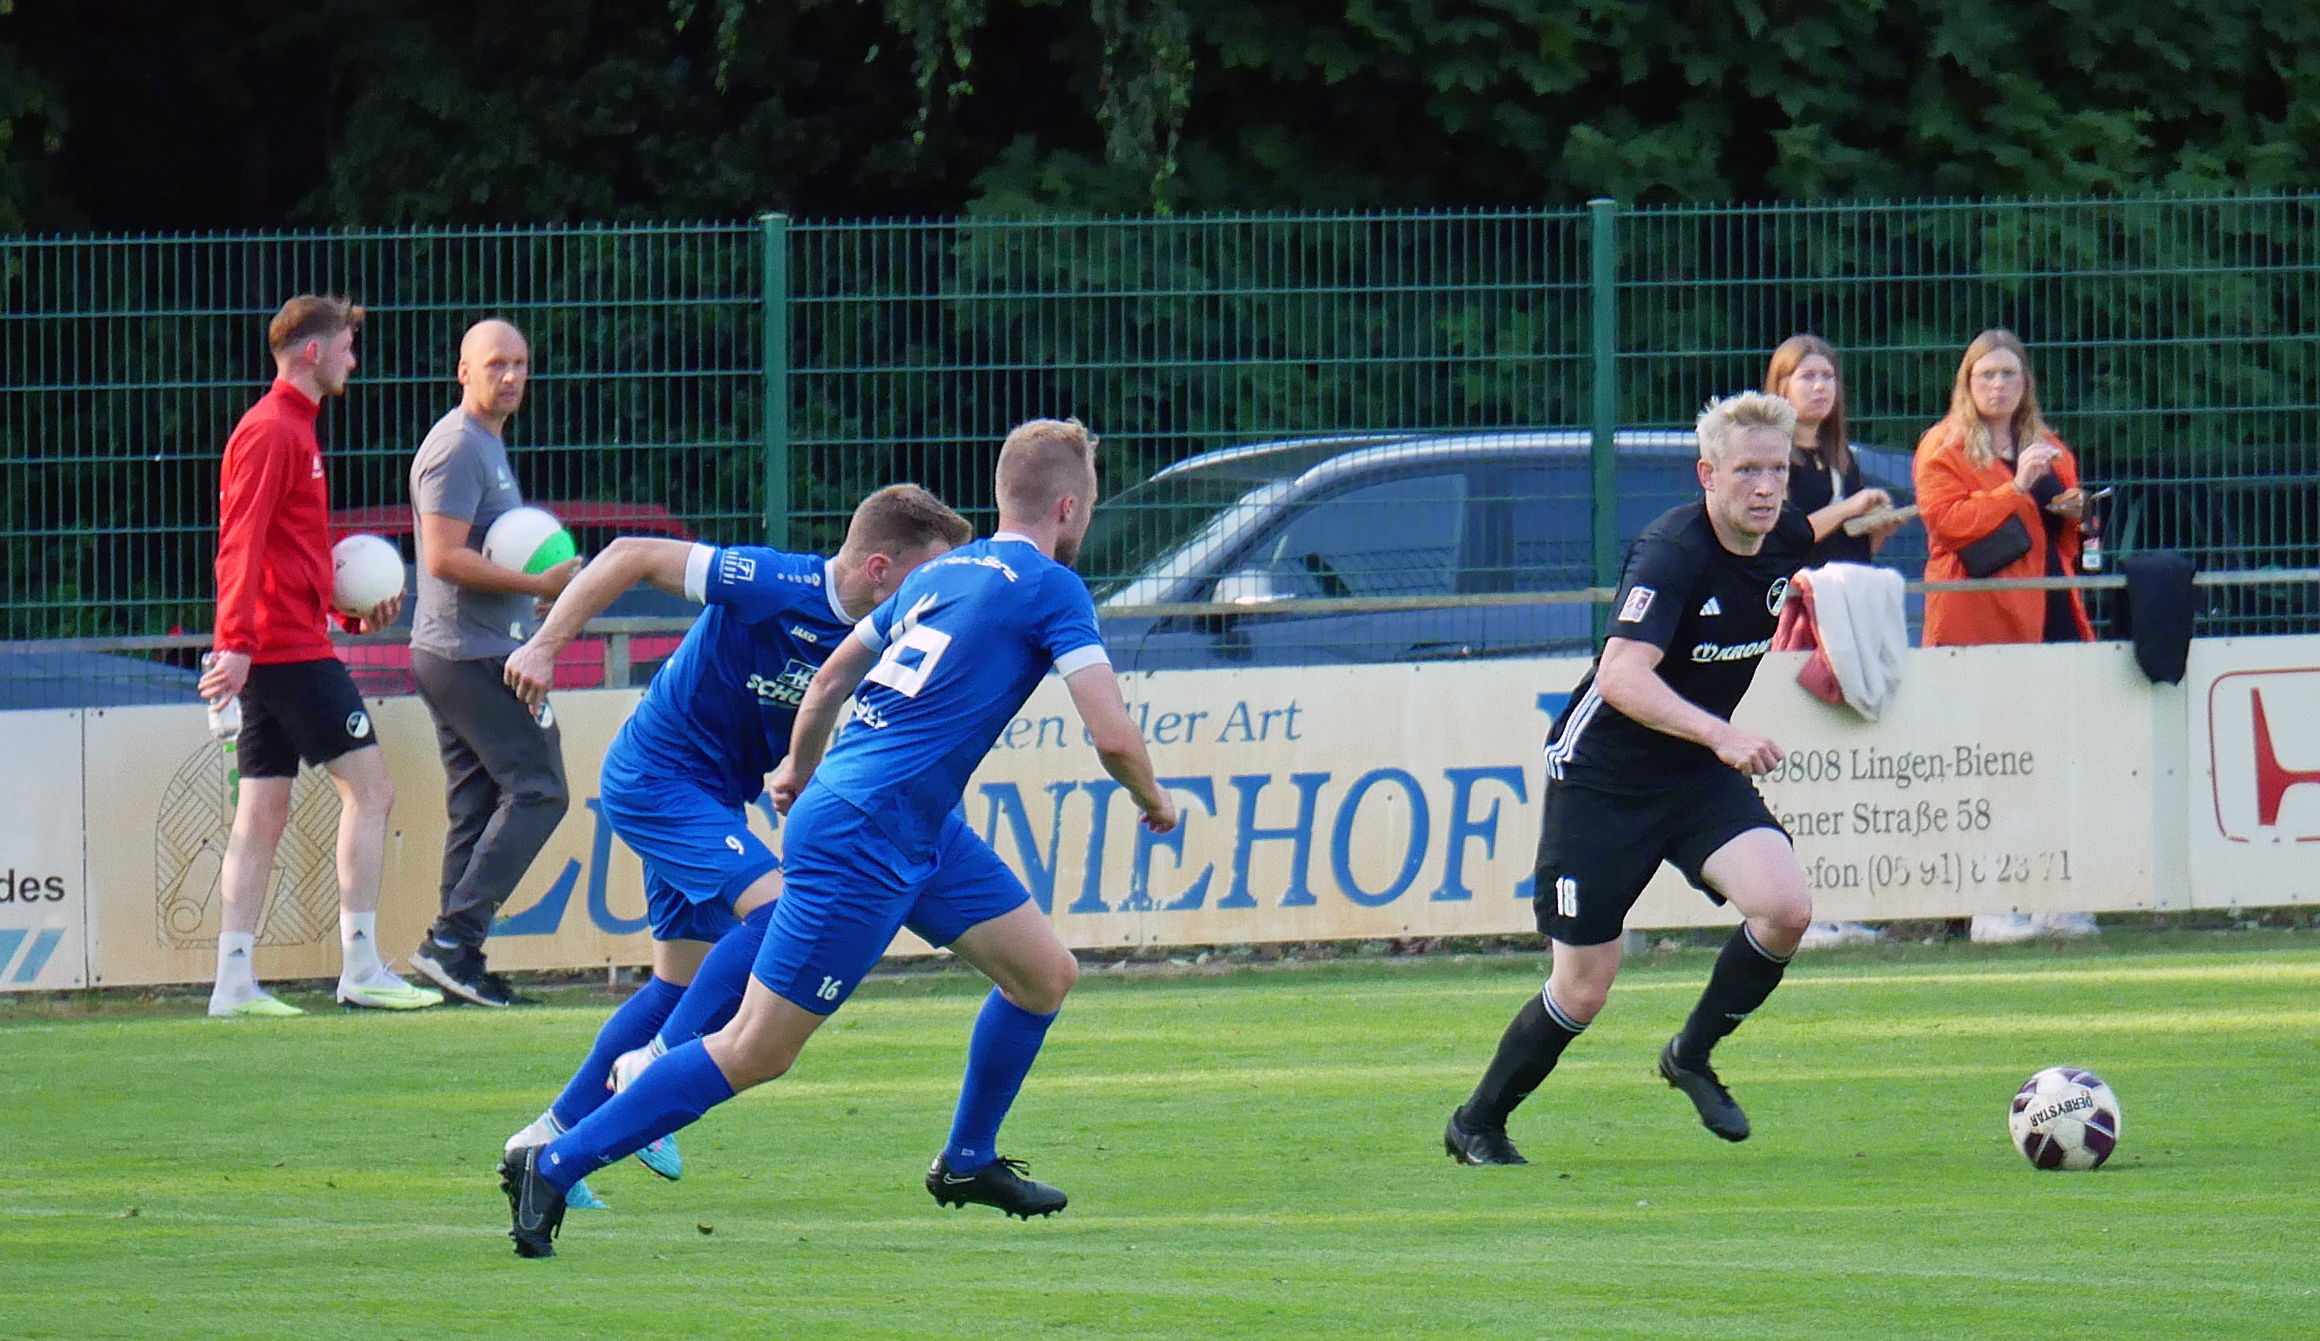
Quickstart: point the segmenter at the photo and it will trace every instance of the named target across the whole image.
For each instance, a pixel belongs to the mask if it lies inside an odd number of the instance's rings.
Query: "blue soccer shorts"
[[[652,940],[715,942],[740,924],[732,910],[739,896],[766,874],[783,864],[748,827],[743,812],[681,779],[633,777],[608,758],[602,777],[599,802],[605,823],[643,862]]]
[[[946,946],[967,930],[1031,902],[1021,881],[954,811],[947,819],[927,861],[906,858],[866,813],[824,787],[810,786],[792,808],[784,829],[784,888],[752,972],[768,989],[805,1010],[825,1016],[836,1011],[883,955],[902,926],[936,946]]]

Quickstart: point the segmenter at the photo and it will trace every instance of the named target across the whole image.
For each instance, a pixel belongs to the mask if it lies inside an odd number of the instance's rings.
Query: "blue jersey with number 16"
[[[1004,532],[951,552],[916,569],[895,594],[856,626],[854,635],[880,656],[855,695],[855,719],[840,735],[813,779],[871,816],[908,859],[923,860],[989,747],[1051,668],[1065,677],[1089,665],[1108,664],[1090,595],[1080,579],[1025,538]]]

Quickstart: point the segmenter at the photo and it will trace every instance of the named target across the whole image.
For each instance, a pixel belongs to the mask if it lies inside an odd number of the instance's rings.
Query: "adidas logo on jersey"
[[[1713,595],[1701,606],[1698,612],[1698,616],[1720,616],[1722,612],[1720,604],[1717,598]]]

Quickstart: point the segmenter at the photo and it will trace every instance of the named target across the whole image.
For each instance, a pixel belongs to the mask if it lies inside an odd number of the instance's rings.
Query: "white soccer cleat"
[[[350,981],[342,977],[337,986],[336,998],[339,1004],[362,1008],[400,1011],[421,1009],[441,1005],[444,999],[442,993],[433,989],[415,986],[383,967],[362,981]]]
[[[511,1153],[523,1147],[547,1145],[564,1133],[565,1129],[556,1120],[551,1112],[544,1112],[529,1124],[507,1139],[504,1151]]]
[[[665,1047],[657,1036],[645,1046],[625,1052],[616,1058],[610,1067],[606,1087],[616,1095],[626,1089],[659,1057],[665,1054]]]
[[[209,1016],[225,1018],[284,1018],[303,1015],[305,1011],[282,1001],[261,989],[254,989],[253,994],[222,997],[214,992],[208,1008]]]

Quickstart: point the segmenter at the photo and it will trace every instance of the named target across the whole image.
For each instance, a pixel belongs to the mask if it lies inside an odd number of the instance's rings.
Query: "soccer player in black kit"
[[[1749,392],[1713,403],[1698,420],[1702,498],[1661,515],[1630,546],[1602,652],[1550,733],[1535,903],[1538,926],[1552,941],[1549,981],[1516,1013],[1474,1095],[1451,1115],[1443,1142],[1462,1164],[1526,1164],[1506,1133],[1507,1118],[1550,1073],[1564,1050],[1600,1012],[1618,969],[1624,917],[1664,859],[1711,899],[1730,903],[1745,920],[1721,951],[1698,1005],[1658,1058],[1658,1073],[1693,1102],[1705,1127],[1728,1141],[1746,1140],[1750,1124],[1709,1063],[1711,1050],[1772,993],[1811,918],[1808,885],[1789,840],[1750,781],[1783,758],[1774,741],[1729,722],[1772,638],[1788,582],[1813,542],[1809,521],[1785,500],[1794,408],[1785,399]]]

